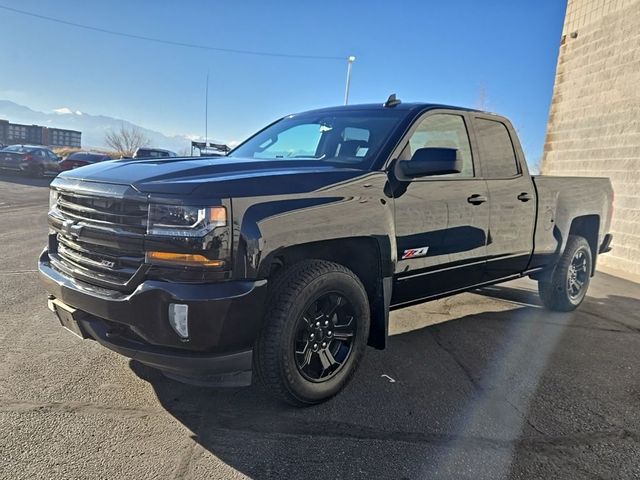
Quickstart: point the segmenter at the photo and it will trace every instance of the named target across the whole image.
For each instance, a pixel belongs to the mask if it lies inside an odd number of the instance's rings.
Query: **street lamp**
[[[352,55],[347,58],[348,62],[347,71],[346,86],[345,91],[344,104],[347,105],[348,103],[351,75],[352,65],[356,58],[356,57]]]

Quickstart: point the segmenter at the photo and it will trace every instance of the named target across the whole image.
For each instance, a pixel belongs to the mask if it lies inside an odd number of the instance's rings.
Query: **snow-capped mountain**
[[[0,119],[15,123],[43,125],[44,126],[77,130],[82,132],[82,144],[84,148],[91,147],[106,148],[104,140],[106,130],[118,129],[123,125],[127,127],[134,126],[138,128],[149,138],[151,146],[168,149],[179,153],[190,149],[190,143],[192,138],[186,135],[179,135],[169,136],[159,132],[142,127],[126,120],[100,115],[94,115],[64,107],[60,107],[49,113],[33,110],[25,106],[6,100],[0,100]]]

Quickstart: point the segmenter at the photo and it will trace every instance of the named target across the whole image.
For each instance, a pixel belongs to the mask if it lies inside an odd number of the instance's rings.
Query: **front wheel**
[[[370,323],[368,298],[363,285],[355,274],[341,265],[322,260],[306,260],[294,265],[277,277],[270,296],[268,308],[261,333],[255,348],[255,369],[260,379],[270,392],[283,401],[298,406],[310,405],[322,402],[337,394],[348,382],[356,370],[366,347]]]
[[[592,267],[592,256],[590,246],[584,237],[570,234],[564,252],[549,279],[541,280],[538,285],[540,297],[545,307],[551,310],[567,312],[576,309],[584,299],[590,282]]]

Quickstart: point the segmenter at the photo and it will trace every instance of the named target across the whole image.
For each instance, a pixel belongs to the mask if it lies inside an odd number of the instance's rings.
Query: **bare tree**
[[[150,141],[148,137],[136,126],[126,126],[123,122],[119,129],[107,131],[105,135],[105,143],[123,157],[132,157],[137,149],[148,145]]]
[[[482,83],[479,88],[478,95],[476,101],[476,106],[475,106],[478,110],[485,111],[489,110],[489,104],[486,87],[484,83]]]

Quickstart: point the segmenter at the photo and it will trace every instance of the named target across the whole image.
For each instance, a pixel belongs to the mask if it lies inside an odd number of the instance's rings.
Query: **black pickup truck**
[[[249,383],[254,373],[276,396],[297,406],[322,402],[341,390],[355,371],[367,345],[382,349],[387,342],[389,310],[524,276],[537,280],[543,305],[553,310],[571,311],[583,301],[599,254],[609,250],[613,194],[609,179],[530,176],[515,130],[507,119],[494,114],[443,105],[402,103],[391,96],[387,103],[322,109],[287,116],[269,125],[223,157],[107,161],[62,173],[51,183],[48,245],[39,258],[40,275],[49,293],[49,305],[63,325],[78,335],[159,370],[173,379],[199,384],[238,385]]]

